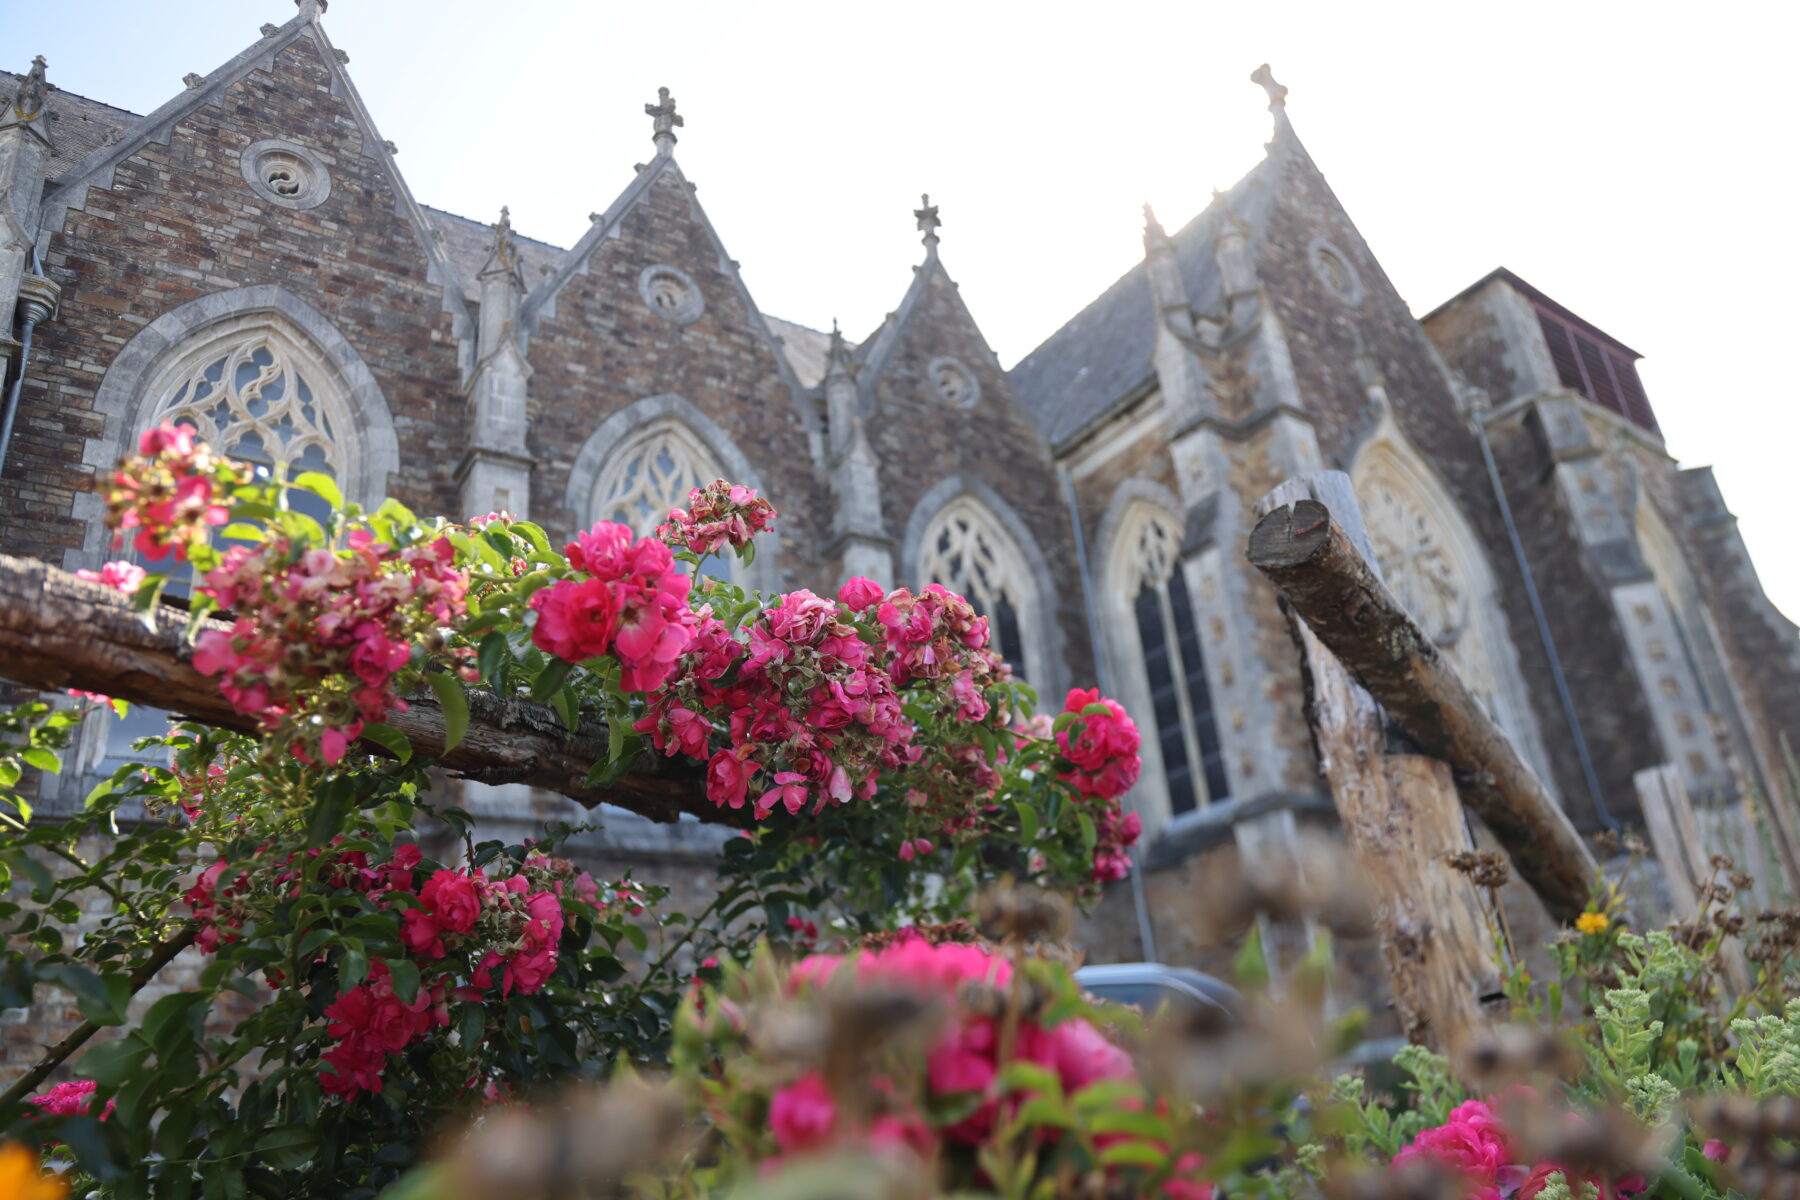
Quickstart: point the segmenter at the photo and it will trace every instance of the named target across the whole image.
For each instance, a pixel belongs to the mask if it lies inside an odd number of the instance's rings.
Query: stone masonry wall
[[[1316,421],[1321,452],[1329,465],[1346,470],[1377,419],[1355,365],[1360,352],[1385,386],[1398,426],[1434,467],[1483,545],[1498,586],[1508,629],[1551,761],[1555,786],[1578,825],[1593,821],[1586,788],[1518,572],[1475,440],[1431,344],[1312,162],[1296,144],[1257,265],[1285,328],[1305,405]],[[1542,465],[1512,458],[1501,465],[1520,526],[1536,544],[1528,547],[1580,713],[1624,718],[1637,707],[1622,651],[1612,654],[1607,633],[1612,621],[1573,544],[1553,562],[1547,557],[1562,521],[1544,503]],[[1326,288],[1311,266],[1309,248],[1322,237],[1346,255],[1361,284],[1360,302],[1352,307]],[[1615,816],[1636,811],[1627,755],[1607,751],[1601,771],[1602,786]],[[1607,734],[1588,733],[1590,745]]]
[[[757,469],[766,494],[780,513],[778,561],[787,586],[825,587],[817,554],[830,526],[798,400],[782,381],[773,345],[756,330],[754,313],[743,301],[679,171],[668,170],[622,218],[618,236],[604,239],[588,260],[585,272],[570,279],[531,331],[528,353],[535,372],[530,382],[530,451],[535,460],[532,511],[558,541],[589,520],[587,512],[565,512],[564,498],[577,453],[605,418],[640,400],[669,393],[678,394],[720,427]],[[652,312],[638,293],[639,273],[655,263],[675,266],[690,275],[705,299],[704,313],[689,325]]]
[[[983,483],[1000,496],[1027,526],[1049,566],[1050,578],[1037,581],[1042,593],[1053,601],[1069,682],[1082,687],[1093,683],[1093,669],[1066,501],[1044,437],[1022,407],[951,279],[928,263],[926,291],[904,327],[876,385],[873,408],[865,417],[867,435],[879,461],[884,520],[898,547],[923,496],[952,474]],[[981,388],[977,403],[962,409],[939,397],[927,371],[929,362],[940,355],[956,358],[973,373]],[[1045,695],[1044,706],[1060,708],[1062,697]],[[897,580],[913,587],[923,580]]]
[[[254,71],[176,125],[167,145],[150,143],[118,165],[111,188],[94,187],[51,239],[45,269],[64,289],[60,315],[40,329],[0,499],[9,518],[0,532],[0,548],[61,563],[65,551],[81,545],[82,529],[68,516],[75,494],[92,486],[91,470],[82,465],[84,441],[102,433],[93,398],[109,362],[141,327],[180,304],[214,292],[257,284],[278,284],[324,314],[353,345],[381,385],[397,426],[402,467],[389,492],[422,513],[450,512],[456,498],[449,476],[465,438],[455,338],[440,286],[426,279],[428,261],[417,233],[396,211],[397,195],[380,162],[363,154],[364,131],[344,102],[331,93],[331,75],[311,38],[301,37],[276,57],[273,74]],[[239,171],[238,150],[269,137],[294,141],[319,154],[332,172],[332,193],[322,205],[301,212],[269,204],[249,188]]]

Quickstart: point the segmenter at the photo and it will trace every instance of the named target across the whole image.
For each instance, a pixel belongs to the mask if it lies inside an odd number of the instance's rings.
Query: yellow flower
[[[19,1142],[0,1145],[0,1200],[64,1200],[68,1191],[58,1176],[41,1173],[34,1153]]]
[[[1575,924],[1577,929],[1584,934],[1596,934],[1603,933],[1610,925],[1609,919],[1605,914],[1597,912],[1585,912],[1576,918]]]

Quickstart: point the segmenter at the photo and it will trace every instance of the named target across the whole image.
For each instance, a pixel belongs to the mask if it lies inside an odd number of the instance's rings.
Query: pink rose
[[[828,1140],[837,1120],[837,1106],[822,1076],[816,1072],[810,1072],[775,1093],[771,1100],[769,1114],[770,1128],[782,1153],[793,1153],[817,1148]]]
[[[603,653],[609,648],[618,625],[618,614],[612,588],[603,580],[592,579],[580,582],[561,581],[539,590],[531,597],[530,606],[539,616],[532,633],[533,643],[546,652],[570,662],[579,662]]]
[[[759,768],[757,763],[747,761],[738,751],[721,750],[713,755],[708,765],[706,780],[707,797],[718,807],[741,808],[745,804],[750,776]]]
[[[885,593],[881,587],[872,580],[859,576],[853,577],[841,586],[837,594],[838,600],[855,612],[861,612],[881,602],[885,597]]]
[[[452,870],[437,870],[419,892],[421,900],[432,912],[437,922],[445,931],[458,934],[466,934],[472,931],[481,912],[480,879]]]

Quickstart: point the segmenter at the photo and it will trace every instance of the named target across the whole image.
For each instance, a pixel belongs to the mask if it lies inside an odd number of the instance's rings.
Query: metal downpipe
[[[1471,424],[1479,442],[1488,476],[1526,592],[1535,623],[1545,652],[1564,717],[1572,736],[1592,805],[1601,823],[1610,831],[1620,828],[1605,801],[1534,577],[1519,534],[1486,431],[1484,409],[1478,407],[1473,414]]]
[[[1065,465],[1057,468],[1065,494],[1071,522],[1085,617],[1094,659],[1097,682],[1105,695],[1112,696],[1112,691],[1107,680],[1100,640],[1098,622],[1093,603],[1093,592],[1078,502],[1071,475]],[[1159,962],[1144,888],[1138,848],[1134,848],[1131,857],[1130,879],[1141,947],[1145,962]]]

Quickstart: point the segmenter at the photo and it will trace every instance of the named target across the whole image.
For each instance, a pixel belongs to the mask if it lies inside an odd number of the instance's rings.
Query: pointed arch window
[[[1229,787],[1197,620],[1178,554],[1179,532],[1174,522],[1163,513],[1140,505],[1122,532],[1115,582],[1119,598],[1133,617],[1139,658],[1172,816],[1188,812],[1228,796]]]
[[[608,461],[594,490],[594,504],[590,519],[627,525],[641,536],[652,534],[674,508],[686,508],[691,490],[707,485],[721,476],[718,465],[699,440],[678,422],[664,420],[627,441]]]
[[[1017,542],[984,504],[967,494],[950,501],[927,526],[919,548],[919,576],[924,583],[937,583],[965,597],[979,614],[989,619],[991,647],[1025,680],[1040,680],[1046,665],[1038,660],[1040,653],[1027,634],[1037,611],[1037,588]]]
[[[334,478],[348,495],[361,493],[359,450],[343,435],[356,427],[336,374],[319,359],[305,339],[291,331],[279,317],[261,314],[213,326],[197,335],[147,385],[141,425],[130,439],[163,422],[186,427],[217,452],[251,465],[262,478],[318,472]],[[171,714],[157,708],[135,703],[123,718],[108,715],[96,723],[91,748],[82,758],[104,776],[126,762],[158,761],[158,752],[133,749],[135,739],[165,733]],[[321,520],[329,513],[325,500],[297,489],[287,494],[290,507]],[[194,578],[166,561],[145,567],[169,572],[168,594],[188,595]]]

